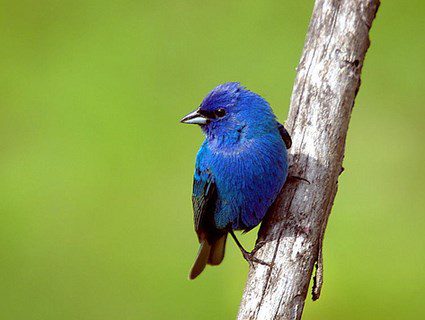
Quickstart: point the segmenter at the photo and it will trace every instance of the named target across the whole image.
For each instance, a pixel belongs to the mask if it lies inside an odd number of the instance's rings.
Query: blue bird
[[[197,154],[192,197],[195,229],[200,245],[197,257],[189,275],[190,280],[196,278],[204,269],[206,264],[217,265],[223,261],[227,234],[231,234],[246,260],[253,262],[262,263],[242,247],[234,234],[234,230],[248,231],[260,223],[278,195],[286,180],[288,169],[286,149],[291,146],[291,138],[282,124],[278,123],[270,105],[259,95],[246,89],[238,83],[230,82],[218,86],[205,97],[199,108],[183,118],[182,123],[199,124],[206,138]]]

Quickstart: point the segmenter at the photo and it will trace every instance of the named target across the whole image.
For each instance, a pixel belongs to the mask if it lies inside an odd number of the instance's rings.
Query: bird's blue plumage
[[[276,198],[286,179],[288,167],[287,162],[287,154],[283,130],[290,139],[282,125],[278,123],[268,103],[261,97],[236,83],[227,83],[217,87],[207,95],[197,110],[182,120],[183,122],[200,124],[205,135],[205,139],[197,155],[193,191],[193,197],[195,228],[201,242],[205,239],[211,244],[231,230],[248,230],[259,224]]]

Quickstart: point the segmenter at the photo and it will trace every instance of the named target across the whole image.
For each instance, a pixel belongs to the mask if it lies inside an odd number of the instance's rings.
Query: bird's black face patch
[[[227,113],[225,109],[226,108],[219,107],[218,109],[214,110],[204,110],[201,108],[200,108],[198,113],[206,118],[210,120],[215,120],[221,118],[223,118],[226,114]]]
[[[215,115],[214,111],[204,110],[200,108],[198,112],[201,115],[207,118],[208,119],[215,119]]]

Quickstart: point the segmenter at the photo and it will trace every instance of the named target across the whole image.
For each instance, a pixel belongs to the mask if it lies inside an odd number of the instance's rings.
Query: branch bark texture
[[[360,76],[366,52],[369,46],[369,31],[379,6],[379,0],[316,0],[293,90],[289,114],[286,126],[292,136],[293,144],[289,152],[290,169],[288,175],[306,178],[310,183],[297,179],[289,178],[279,197],[260,228],[258,241],[265,242],[255,257],[272,264],[270,266],[258,265],[250,270],[246,286],[239,310],[238,319],[300,319],[314,267],[317,266],[313,284],[313,301],[319,297],[322,283],[323,268],[321,251],[324,232],[337,190],[338,178],[342,171],[346,135],[354,101],[360,85]]]

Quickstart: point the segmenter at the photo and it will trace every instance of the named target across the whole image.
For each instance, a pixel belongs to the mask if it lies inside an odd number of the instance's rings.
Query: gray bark
[[[354,101],[360,85],[360,76],[365,55],[369,45],[369,31],[379,6],[379,0],[316,0],[293,90],[288,119],[285,125],[292,136],[293,144],[289,152],[290,169],[288,175],[306,178],[310,183],[297,179],[289,178],[279,197],[262,224],[257,241],[265,244],[256,252],[256,258],[269,262],[271,266],[258,265],[250,269],[246,286],[239,310],[238,319],[300,319],[314,267],[317,266],[313,284],[313,301],[319,297],[323,279],[322,246],[324,232],[337,190],[338,178],[342,171],[346,135]]]

